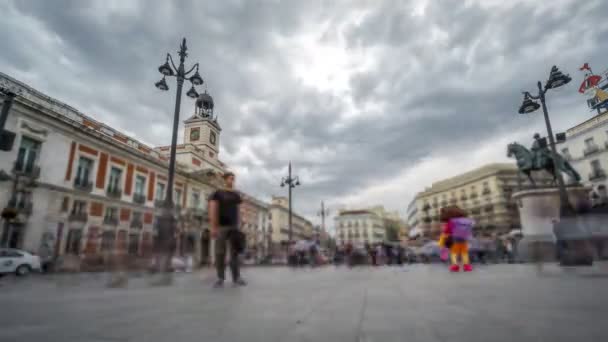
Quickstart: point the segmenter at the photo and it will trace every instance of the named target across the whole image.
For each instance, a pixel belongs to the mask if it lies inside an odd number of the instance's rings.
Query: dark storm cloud
[[[295,202],[298,210],[312,217],[318,202],[324,199],[339,203],[341,198],[357,193],[381,179],[390,182],[393,176],[415,166],[425,156],[461,153],[463,148],[474,148],[492,137],[517,131],[530,131],[542,126],[539,117],[523,118],[515,114],[524,89],[533,90],[536,79],[545,79],[552,64],[557,64],[579,81],[577,67],[586,61],[605,67],[602,53],[608,49],[608,27],[603,23],[608,1],[503,2],[443,1],[392,1],[178,1],[126,1],[110,3],[103,1],[12,1],[0,5],[6,19],[0,22],[0,29],[8,33],[0,57],[0,69],[31,85],[153,145],[169,144],[175,81],[170,82],[171,92],[159,93],[152,84],[160,78],[156,70],[167,52],[174,54],[183,35],[188,38],[189,53],[188,66],[198,61],[209,92],[213,95],[222,128],[222,158],[233,168],[244,172],[239,181],[247,192],[266,198],[283,190],[278,185],[290,159],[297,173],[307,179]],[[350,56],[363,55],[371,62],[367,67],[348,70],[346,89],[330,89],[305,82],[294,71],[294,64],[304,63],[307,75],[317,72],[307,59],[317,46],[302,45],[299,41],[304,34],[315,34],[314,44],[340,47]],[[556,128],[574,114],[560,108],[576,108],[585,112],[584,103],[573,87],[549,99]],[[193,105],[191,99],[183,99],[182,119],[192,114]],[[335,57],[326,55],[328,63]],[[404,208],[408,199],[398,206]]]

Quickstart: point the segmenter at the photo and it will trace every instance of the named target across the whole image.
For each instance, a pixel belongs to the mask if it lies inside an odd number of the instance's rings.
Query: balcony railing
[[[133,196],[133,202],[139,204],[144,204],[146,201],[146,196],[144,194],[140,194],[136,193]]]
[[[143,224],[142,220],[138,219],[134,220],[131,220],[130,224],[130,228],[138,229],[142,229],[143,228]]]
[[[163,207],[163,206],[165,202],[165,201],[160,199],[156,199],[154,202],[154,204],[155,208],[159,208]]]
[[[455,198],[451,198],[450,200],[450,204],[456,204],[457,203],[457,199]]]
[[[471,199],[474,199],[478,197],[478,194],[476,193],[472,193],[470,196]]]
[[[88,219],[88,214],[85,212],[71,212],[68,218],[69,221],[80,222],[86,222]]]
[[[606,178],[606,174],[605,170],[601,169],[595,169],[597,170],[593,170],[592,173],[589,174],[589,180],[592,181],[601,180]]]
[[[120,187],[114,186],[108,186],[106,190],[106,195],[111,198],[118,199],[120,199],[122,195],[122,190]]]
[[[463,194],[462,196],[461,194],[460,200],[462,201],[466,201],[467,200],[467,196]]]
[[[600,151],[599,147],[595,145],[591,145],[593,146],[587,146],[589,147],[585,148],[583,152],[584,156],[587,156],[596,153]]]
[[[485,188],[487,189],[484,189],[482,193],[483,195],[487,195],[491,194],[491,190],[489,188]]]
[[[40,167],[32,164],[27,164],[20,161],[16,161],[13,166],[13,174],[28,177],[32,179],[38,179],[40,175]]]
[[[207,212],[205,209],[199,208],[188,208],[187,211],[187,213],[194,217],[203,217],[207,216]]]
[[[119,221],[117,217],[106,216],[108,217],[104,217],[103,222],[104,224],[112,226],[117,226]]]
[[[87,192],[91,192],[93,187],[92,181],[80,179],[76,178],[74,181],[74,188],[81,191]]]
[[[32,201],[24,200],[19,201],[15,198],[11,198],[8,203],[8,207],[16,210],[20,213],[27,215],[31,214],[33,207]]]

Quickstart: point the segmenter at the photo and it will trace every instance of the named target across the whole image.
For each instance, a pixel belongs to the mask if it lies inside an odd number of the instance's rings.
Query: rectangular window
[[[82,238],[82,230],[80,229],[71,229],[68,233],[65,252],[68,254],[78,255],[80,251],[80,247]]]
[[[115,207],[107,207],[105,213],[104,219],[118,220],[118,209]]]
[[[146,179],[145,177],[138,175],[137,177],[136,175],[135,188],[135,194],[138,195],[142,196],[144,195]]]
[[[114,249],[114,245],[116,236],[114,231],[104,231],[102,234],[102,240],[101,247],[102,251],[107,252],[111,251]]]
[[[85,201],[79,200],[75,200],[74,202],[73,200],[72,213],[75,214],[85,214],[87,209],[86,207],[87,203]]]
[[[178,205],[182,204],[181,203],[182,191],[181,189],[177,189],[176,188],[174,196],[175,194],[174,202]]]
[[[122,191],[121,187],[122,171],[121,169],[115,167],[111,167],[109,182],[108,186],[108,190],[112,192],[118,192]]]
[[[139,234],[130,234],[129,238],[128,251],[129,255],[137,255],[138,251],[139,243]]]
[[[157,183],[156,190],[156,200],[164,200],[165,194],[165,185],[162,183]]]
[[[594,160],[592,161],[591,162],[591,167],[593,172],[596,173],[600,172],[601,170],[601,165],[599,160]]]
[[[80,157],[79,159],[76,177],[75,184],[81,186],[87,186],[90,182],[90,177],[92,170],[93,162],[90,158]]]
[[[200,193],[198,192],[193,192],[192,195],[192,204],[191,204],[193,208],[199,208],[200,206]]]
[[[41,143],[37,141],[24,136],[21,141],[21,143],[18,152],[17,161],[15,167],[17,171],[26,172],[32,172],[33,170],[39,154]]]
[[[132,221],[134,222],[141,223],[142,221],[142,213],[140,212],[133,212],[132,217]]]
[[[585,139],[585,144],[587,148],[593,148],[595,145],[594,138],[587,138],[589,139]]]

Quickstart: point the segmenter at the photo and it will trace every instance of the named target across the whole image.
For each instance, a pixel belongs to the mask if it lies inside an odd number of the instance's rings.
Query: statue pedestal
[[[554,229],[554,224],[560,221],[560,200],[558,188],[537,188],[515,192],[512,197],[516,202],[518,206],[523,237],[518,246],[519,258],[524,261],[530,261],[534,259],[533,257],[545,260],[556,260],[557,254],[556,243],[557,241]],[[567,188],[569,200],[572,206],[576,209],[589,205],[589,189],[582,186],[573,186]],[[560,238],[570,235],[568,231],[561,231]],[[573,235],[577,233],[574,225],[572,231]],[[534,251],[541,255],[533,255]]]

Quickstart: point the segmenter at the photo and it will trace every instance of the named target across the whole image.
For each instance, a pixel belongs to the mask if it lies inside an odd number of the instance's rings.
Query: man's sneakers
[[[246,281],[241,278],[240,278],[232,282],[235,287],[240,287],[245,286],[247,285]],[[224,286],[224,281],[225,280],[219,279],[214,283],[213,288],[223,288]]]
[[[245,286],[247,285],[246,281],[241,278],[238,279],[233,282],[234,286]]]

